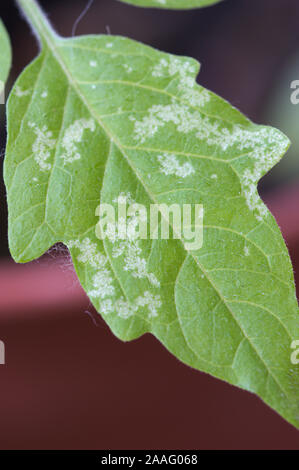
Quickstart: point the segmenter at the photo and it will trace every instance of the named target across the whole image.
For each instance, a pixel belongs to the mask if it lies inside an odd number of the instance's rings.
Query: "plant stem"
[[[36,0],[16,0],[17,4],[23,12],[26,18],[32,27],[39,40],[42,42],[47,42],[53,40],[54,37],[58,37],[56,33],[47,19],[46,16]]]

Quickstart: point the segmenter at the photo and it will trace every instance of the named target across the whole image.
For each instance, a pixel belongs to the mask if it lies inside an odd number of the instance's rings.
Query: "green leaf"
[[[120,0],[123,2],[131,4],[136,6],[143,7],[151,7],[171,9],[189,9],[203,7],[212,5],[220,2],[222,0]]]
[[[7,32],[3,23],[0,18],[0,97],[3,96],[4,87],[8,76],[11,65],[11,48],[9,38]]]
[[[63,39],[54,34],[34,0],[18,0],[42,40],[42,50],[39,56],[20,76],[9,99],[8,114],[8,140],[5,171],[9,210],[9,240],[12,256],[18,262],[27,262],[39,257],[57,241],[68,245],[81,284],[116,336],[127,342],[150,331],[177,357],[186,364],[255,393],[294,425],[299,427],[299,369],[291,363],[291,343],[299,338],[299,320],[292,268],[287,250],[277,224],[260,199],[256,189],[258,180],[279,161],[289,145],[288,139],[276,129],[254,124],[223,100],[195,83],[199,67],[196,61],[163,53],[125,38],[110,36],[93,36]],[[204,204],[204,236],[202,249],[195,251],[188,250],[181,240],[98,240],[95,231],[99,219],[95,214],[100,202],[115,205],[120,198],[149,206],[154,203]]]

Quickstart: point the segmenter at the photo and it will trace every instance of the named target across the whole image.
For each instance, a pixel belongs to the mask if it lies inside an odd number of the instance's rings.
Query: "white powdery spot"
[[[244,253],[246,257],[249,256],[250,252],[249,247],[245,245],[244,248]]]
[[[121,256],[122,253],[124,256],[124,270],[130,272],[131,272],[132,276],[138,279],[146,279],[155,287],[160,287],[160,283],[154,274],[148,272],[146,259],[142,257],[142,251],[139,245],[138,240],[134,240],[126,241],[120,242],[119,246],[113,253],[115,258]]]
[[[159,295],[154,295],[148,291],[145,291],[143,295],[136,298],[134,302],[130,302],[126,301],[122,298],[118,300],[115,304],[115,308],[117,312],[118,316],[124,319],[128,319],[138,312],[140,308],[146,308],[147,310],[148,318],[150,319],[158,317],[158,311],[162,304],[161,299]]]
[[[97,299],[104,300],[115,295],[115,289],[113,285],[113,278],[110,269],[107,267],[108,261],[107,257],[100,253],[96,244],[91,242],[90,238],[86,238],[82,241],[76,240],[71,240],[67,243],[69,247],[78,249],[80,253],[77,259],[80,263],[87,265],[95,270],[92,280],[93,284],[93,289],[87,293],[89,296]],[[105,303],[106,307],[107,310],[107,303]]]
[[[159,308],[161,308],[162,304],[161,299],[159,295],[153,295],[151,292],[147,291],[145,292],[144,292],[143,296],[137,298],[136,300],[136,304],[140,307],[147,307],[149,312],[149,316],[150,318],[154,318],[158,316],[158,312]]]
[[[242,142],[239,149],[243,150],[252,149],[248,156],[252,157],[251,168],[246,168],[241,175],[241,180],[243,192],[248,206],[251,211],[255,212],[256,218],[260,221],[264,219],[268,213],[267,208],[262,201],[257,191],[257,184],[261,177],[275,165],[282,154],[286,152],[288,144],[285,137],[276,129],[264,127],[259,127],[255,132],[245,131],[241,133]]]
[[[123,66],[126,70],[128,73],[132,73],[133,72],[133,68],[127,64],[123,64]]]
[[[103,315],[109,315],[115,312],[120,318],[127,319],[133,316],[142,308],[146,308],[148,318],[150,319],[158,316],[158,310],[162,305],[161,300],[159,295],[155,295],[146,290],[142,296],[138,296],[133,302],[125,301],[123,297],[117,299],[114,285],[113,274],[109,266],[109,261],[106,256],[99,252],[97,244],[92,242],[88,237],[82,241],[78,240],[70,240],[68,243],[69,248],[75,248],[79,250],[78,261],[83,264],[94,270],[92,278],[93,289],[87,293],[90,297],[99,301],[99,312]]]
[[[21,98],[22,97],[30,95],[30,91],[28,90],[23,90],[19,87],[21,86],[16,86],[14,90],[14,93],[16,96]]]
[[[96,66],[97,68],[97,62],[95,61],[90,61],[90,63],[89,63],[91,67],[95,68]]]
[[[202,140],[206,140],[212,144],[213,140],[212,137],[217,135],[219,131],[219,123],[208,118],[202,115],[200,112],[191,110],[189,106],[178,102],[173,98],[170,104],[166,105],[154,105],[149,109],[148,114],[140,121],[138,121],[131,115],[130,120],[135,122],[134,129],[135,135],[134,137],[137,142],[143,143],[148,139],[154,137],[157,132],[167,124],[171,123],[175,125],[178,132],[184,134],[196,131],[196,137]],[[221,140],[219,137],[219,144],[222,144]]]
[[[148,272],[147,263],[146,259],[142,257],[142,250],[140,246],[140,241],[138,238],[138,233],[137,229],[139,224],[139,217],[135,215],[129,217],[120,225],[116,223],[116,227],[111,227],[111,233],[115,233],[114,240],[109,239],[114,243],[112,254],[114,258],[124,257],[124,270],[130,272],[135,279],[147,279],[151,285],[157,288],[160,287],[160,283],[153,273]],[[127,204],[132,205],[136,202],[131,197],[130,193],[121,193],[113,202],[121,204]],[[124,230],[126,238],[124,241],[122,234]]]
[[[154,68],[152,74],[155,77],[160,77],[164,78],[177,76],[179,80],[178,88],[181,98],[187,101],[192,106],[197,107],[201,107],[210,101],[211,95],[207,90],[197,84],[195,80],[196,68],[195,64],[184,59],[180,59],[174,56],[169,56],[171,57],[161,59],[159,63]]]
[[[211,177],[211,179],[217,180],[218,179],[218,175],[216,174],[212,174]]]
[[[160,171],[166,175],[174,175],[178,177],[185,178],[196,172],[190,162],[186,162],[181,165],[175,155],[166,153],[157,157],[160,164]]]
[[[33,129],[36,136],[36,139],[33,145],[32,149],[36,163],[37,163],[42,171],[51,171],[52,165],[47,161],[51,156],[51,152],[55,147],[56,143],[56,139],[53,139],[53,135],[51,131],[48,130],[47,126],[44,126],[40,129],[35,123],[29,122],[28,125]]]
[[[111,43],[107,43],[106,45],[106,48],[112,48],[113,47],[113,43],[109,42]]]
[[[114,307],[113,301],[111,299],[108,299],[104,300],[100,303],[99,312],[100,313],[103,315],[107,315],[111,314],[115,310]]]
[[[101,299],[105,299],[107,296],[114,295],[115,291],[115,290],[112,284],[113,280],[111,276],[110,275],[110,270],[105,268],[105,267],[104,263],[103,265],[99,271],[93,276],[93,283],[94,289],[88,292],[91,297],[95,297]],[[107,262],[107,260],[104,261]]]
[[[173,98],[170,104],[166,105],[153,105],[148,111],[148,115],[144,117],[141,121],[137,121],[135,117],[131,115],[130,120],[134,122],[135,140],[143,143],[148,139],[154,137],[157,132],[171,122],[176,128],[179,133],[186,134],[194,132],[197,138],[210,146],[216,146],[225,151],[235,146],[237,150],[243,151],[246,150],[256,152],[256,147],[259,147],[259,153],[269,145],[276,144],[280,145],[286,141],[281,138],[281,134],[274,129],[265,127],[251,128],[239,125],[228,125],[219,119],[207,117],[202,113],[196,110],[192,110],[189,106],[178,102]]]
[[[44,99],[48,97],[48,92],[45,90],[41,95],[42,98]]]
[[[123,298],[120,298],[115,302],[114,307],[117,313],[117,314],[120,318],[127,319],[131,317],[135,314],[136,314],[137,310],[136,306],[132,304],[133,303],[127,301]]]
[[[77,160],[81,159],[81,154],[77,150],[77,144],[81,142],[83,137],[84,131],[88,129],[92,132],[94,132],[96,128],[96,122],[92,119],[87,119],[83,118],[76,121],[71,125],[67,129],[62,140],[62,146],[65,150],[65,153],[61,157],[64,161],[64,163],[72,163]]]

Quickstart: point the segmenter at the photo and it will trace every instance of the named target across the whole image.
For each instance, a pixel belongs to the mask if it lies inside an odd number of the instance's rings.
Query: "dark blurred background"
[[[15,266],[9,259],[7,243],[7,215],[4,185],[0,179],[0,338],[6,343],[6,365],[0,367],[0,449],[164,449],[299,449],[299,433],[253,396],[180,364],[149,334],[129,344],[122,343],[113,337],[104,323],[96,314],[78,284],[65,251],[59,246],[40,261],[24,266]],[[200,83],[229,101],[257,123],[272,124],[284,131],[294,143],[284,159],[260,184],[261,194],[277,219],[287,241],[295,269],[299,264],[299,136],[298,127],[299,107],[290,103],[290,82],[299,78],[299,0],[226,0],[216,6],[194,11],[172,11],[135,8],[113,0],[94,0],[92,7],[77,28],[77,34],[91,33],[124,35],[171,53],[195,57],[201,62]],[[13,49],[13,65],[9,87],[37,52],[36,41],[11,0],[1,0],[0,14],[12,37]],[[42,0],[42,5],[59,33],[66,36],[70,35],[75,21],[87,4],[87,0]],[[1,108],[1,155],[5,149],[5,119]]]

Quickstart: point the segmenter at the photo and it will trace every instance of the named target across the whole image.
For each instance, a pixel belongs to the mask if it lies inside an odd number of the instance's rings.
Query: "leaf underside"
[[[0,95],[3,91],[3,89],[7,79],[11,65],[11,50],[10,41],[7,32],[3,23],[0,18]]]
[[[291,342],[299,337],[299,318],[290,259],[278,226],[259,198],[256,188],[258,180],[279,161],[289,145],[288,139],[275,129],[254,124],[223,100],[194,82],[200,66],[195,60],[163,53],[125,38],[110,36],[92,36],[67,39],[45,35],[41,54],[20,76],[9,98],[8,111],[8,138],[5,173],[9,210],[9,242],[13,259],[22,263],[38,258],[55,243],[62,242],[68,246],[80,281],[95,307],[118,338],[129,341],[150,331],[178,358],[186,364],[255,393],[293,424],[299,428],[299,371],[290,361]],[[96,209],[100,202],[115,204],[119,197],[148,206],[152,203],[204,204],[204,245],[199,251],[187,251],[180,240],[101,241],[95,236]]]
[[[222,0],[121,0],[119,1],[141,7],[151,7],[171,9],[189,9],[203,7],[212,5],[220,2]]]

